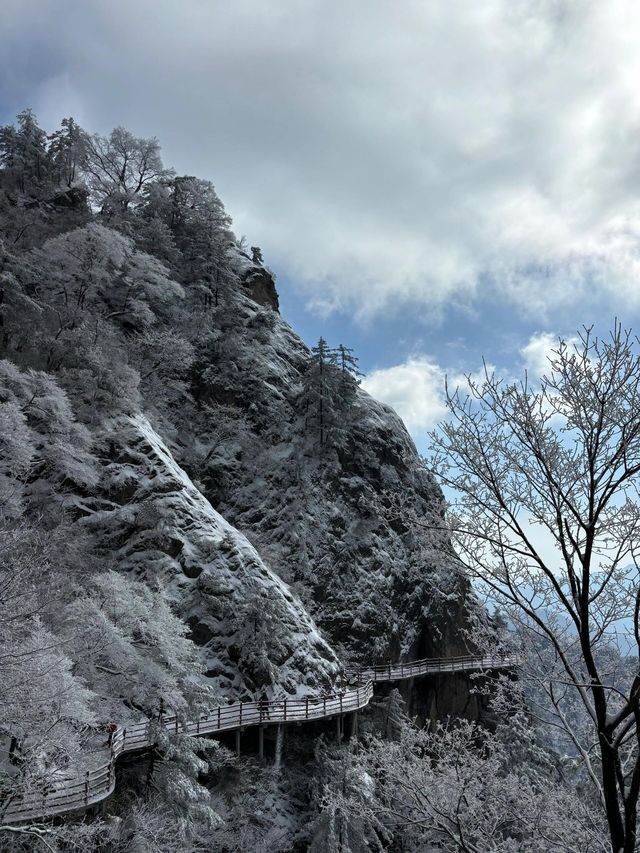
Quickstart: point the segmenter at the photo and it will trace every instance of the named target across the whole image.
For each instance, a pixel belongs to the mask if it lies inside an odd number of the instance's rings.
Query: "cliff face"
[[[130,573],[167,597],[174,612],[188,624],[192,638],[200,648],[207,680],[217,695],[234,698],[250,698],[262,689],[274,695],[300,695],[329,688],[339,670],[335,655],[319,633],[299,600],[263,562],[246,538],[215,511],[172,457],[165,444],[143,415],[112,422],[100,439],[105,466],[100,486],[101,503],[109,506],[88,516],[83,524],[94,534],[106,559],[113,561],[119,570]]]
[[[247,536],[270,568],[296,590],[341,659],[349,664],[459,654],[466,651],[461,631],[467,621],[460,603],[467,596],[467,588],[451,567],[451,555],[422,530],[406,522],[407,512],[421,517],[442,511],[442,495],[430,472],[426,470],[402,422],[393,410],[358,389],[352,403],[336,414],[338,439],[321,444],[306,412],[302,390],[311,352],[276,312],[242,292],[235,293],[232,307],[220,313],[214,333],[199,351],[188,404],[183,408],[171,449],[220,513]],[[435,698],[427,684],[408,692],[424,717],[431,716]],[[468,696],[440,702],[439,712],[446,713],[467,703]],[[261,268],[254,273],[244,267],[245,279],[266,275]]]

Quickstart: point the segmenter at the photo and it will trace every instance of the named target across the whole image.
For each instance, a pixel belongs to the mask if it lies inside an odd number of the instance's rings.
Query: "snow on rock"
[[[399,416],[358,388],[354,404],[341,415],[341,442],[320,447],[301,404],[302,381],[309,361],[309,349],[277,314],[264,310],[240,292],[217,316],[210,339],[201,348],[190,401],[173,421],[172,452],[196,479],[213,505],[250,540],[273,570],[297,591],[344,661],[366,663],[464,653],[460,632],[465,586],[451,569],[451,553],[415,527],[385,514],[383,503],[397,499],[419,516],[443,510],[442,495],[431,473],[424,466]]]
[[[267,567],[248,540],[215,511],[177,462],[145,416],[140,415],[114,421],[102,439],[107,459],[102,486],[109,508],[100,510],[84,521],[100,534],[103,549],[114,557],[118,570],[130,572],[167,596],[177,614],[189,624],[193,640],[202,647],[203,660],[210,683],[226,698],[244,698],[258,695],[264,690],[271,695],[301,695],[328,688],[340,669],[335,654],[321,636],[305,608],[284,582]]]
[[[269,269],[262,264],[251,260],[246,254],[234,245],[230,247],[227,253],[231,267],[238,277],[240,283],[249,297],[258,304],[271,308],[275,311],[279,312],[279,299],[275,285],[275,276]]]

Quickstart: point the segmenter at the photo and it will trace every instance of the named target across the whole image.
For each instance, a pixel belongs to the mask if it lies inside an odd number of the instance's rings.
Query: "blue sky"
[[[262,247],[266,263],[277,272],[283,315],[310,344],[320,336],[355,347],[367,376],[364,387],[397,407],[423,449],[425,432],[442,415],[442,377],[478,371],[482,356],[510,376],[540,368],[555,337],[594,323],[605,333],[615,317],[639,329],[640,291],[640,6],[632,0],[458,0],[352,1],[336,0],[235,0],[231,2],[153,0],[4,0],[0,7],[0,120],[7,122],[24,106],[33,106],[47,130],[71,113],[87,130],[105,133],[118,124],[161,141],[167,165],[213,180],[240,234]]]

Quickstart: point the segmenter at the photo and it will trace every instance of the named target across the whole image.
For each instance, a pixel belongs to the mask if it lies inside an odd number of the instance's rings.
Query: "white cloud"
[[[362,383],[363,388],[374,397],[392,406],[401,417],[409,431],[414,435],[431,428],[446,414],[446,407],[444,403],[444,371],[436,364],[424,357],[414,357],[399,365],[374,371],[367,375]]]
[[[297,278],[317,307],[326,311],[339,307],[368,315],[410,299],[434,308],[453,301],[468,302],[490,293],[547,322],[559,310],[592,300],[640,309],[640,161],[637,148],[640,111],[640,6],[633,0],[458,0],[407,0],[402,5],[380,0],[358,5],[329,0],[240,0],[225,4],[191,0],[86,1],[74,5],[72,27],[55,0],[5,0],[0,31],[0,77],[14,81],[28,64],[31,87],[23,93],[47,115],[75,110],[91,128],[104,131],[121,122],[140,134],[157,134],[177,169],[213,178],[240,231],[262,246],[271,265]],[[33,83],[39,61],[42,79]]]
[[[426,431],[436,426],[447,414],[445,382],[452,394],[459,387],[463,393],[469,388],[467,374],[453,370],[446,370],[429,357],[416,355],[397,365],[372,371],[362,381],[362,387],[375,398],[392,406],[403,420],[408,430],[416,440],[424,439]],[[481,369],[468,375],[472,382],[482,385],[485,372]],[[487,373],[492,374],[496,368],[487,362]]]
[[[537,332],[530,336],[529,340],[520,350],[520,355],[530,380],[536,380],[550,373],[550,358],[553,358],[553,353],[557,350],[560,335],[548,332]],[[569,336],[563,335],[563,339],[571,346],[578,344],[580,340],[574,335]]]
[[[549,357],[552,356],[552,351],[557,349],[558,341],[558,336],[547,332],[539,332],[532,335],[525,346],[520,349],[520,353],[526,370],[531,379],[536,380],[546,374],[549,375]]]

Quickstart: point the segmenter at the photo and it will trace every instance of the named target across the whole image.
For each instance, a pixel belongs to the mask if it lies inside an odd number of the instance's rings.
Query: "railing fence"
[[[446,659],[430,659],[408,663],[382,665],[347,672],[347,677],[352,683],[336,693],[305,697],[301,699],[263,700],[234,703],[216,708],[193,722],[181,722],[175,714],[163,715],[158,722],[166,730],[174,734],[201,735],[240,729],[247,726],[310,721],[353,712],[365,707],[372,699],[374,683],[404,679],[426,674],[514,668],[519,660],[512,656],[488,656],[482,657],[460,656]],[[108,797],[115,788],[115,764],[121,754],[151,747],[155,741],[153,724],[151,720],[124,727],[118,727],[109,736],[104,753],[105,761],[81,774],[54,777],[40,790],[33,790],[16,797],[0,797],[0,822],[17,823],[64,813],[87,807]]]

